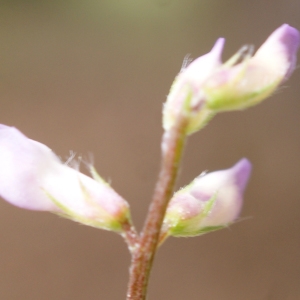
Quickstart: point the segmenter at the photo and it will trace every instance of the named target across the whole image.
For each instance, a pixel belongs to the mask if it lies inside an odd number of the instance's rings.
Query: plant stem
[[[184,116],[180,116],[177,121],[176,125],[169,131],[164,133],[162,140],[162,159],[161,168],[155,189],[152,202],[142,231],[137,246],[133,250],[130,271],[130,276],[127,295],[127,300],[145,300],[150,273],[157,246],[161,228],[166,209],[170,199],[173,194],[183,150],[186,136],[186,131],[187,121]]]
[[[126,222],[122,224],[123,228],[123,233],[121,234],[123,237],[126,243],[131,254],[133,255],[134,252],[137,247],[139,247],[139,236],[134,226],[131,222]]]

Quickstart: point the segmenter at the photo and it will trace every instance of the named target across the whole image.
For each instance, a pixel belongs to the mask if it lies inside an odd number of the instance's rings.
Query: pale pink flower
[[[240,213],[243,202],[243,194],[251,172],[251,163],[246,159],[242,159],[230,169],[218,171],[199,176],[189,185],[175,193],[168,206],[162,230],[163,234],[175,236],[193,236],[205,233],[210,231],[219,229],[227,226],[236,220]]]
[[[300,39],[298,30],[286,24],[284,24],[274,31],[265,42],[252,57],[252,47],[247,46],[243,48],[229,60],[222,65],[221,57],[224,44],[224,39],[218,39],[212,50],[207,54],[198,58],[180,72],[176,78],[172,86],[163,110],[163,126],[166,131],[170,130],[174,125],[180,114],[185,115],[188,120],[187,134],[191,134],[204,126],[217,112],[224,111],[245,109],[260,102],[272,94],[282,82],[288,79],[294,70],[296,65],[296,57],[300,42]]]
[[[236,65],[233,58],[231,66],[231,63],[225,64],[207,80],[203,86],[206,104],[208,108],[216,111],[235,110],[243,109],[257,104],[272,94],[280,84],[287,80],[294,70],[296,65],[296,57],[299,47],[300,39],[298,30],[286,24],[284,24],[273,32],[261,47],[257,51],[253,57],[249,54],[245,56],[244,60]],[[237,54],[236,59],[241,58]]]
[[[172,84],[171,89],[163,109],[163,126],[166,131],[172,128],[178,117],[178,115],[183,113],[189,115],[189,124],[188,132],[193,131],[195,127],[199,127],[203,123],[210,117],[211,113],[210,111],[200,108],[198,99],[203,97],[201,88],[203,84],[222,64],[221,57],[222,52],[225,40],[221,38],[216,41],[214,46],[210,52],[196,59],[186,67],[184,67],[175,79],[174,83]]]
[[[117,231],[122,231],[122,222],[128,222],[129,218],[129,207],[126,201],[121,197],[106,183],[100,179],[97,181],[62,163],[58,157],[46,146],[38,142],[29,139],[20,132],[16,128],[0,125],[0,196],[8,202],[19,207],[32,210],[49,211],[63,216],[87,225]]]

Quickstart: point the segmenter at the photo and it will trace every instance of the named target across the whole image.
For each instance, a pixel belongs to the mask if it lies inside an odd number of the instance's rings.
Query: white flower
[[[16,129],[4,125],[0,125],[0,196],[10,203],[19,207],[32,210],[49,211],[63,216],[84,224],[109,230],[122,231],[122,222],[129,222],[129,207],[126,201],[121,197],[107,184],[101,180],[95,180],[62,163],[56,155],[46,146],[38,142],[29,139]]]

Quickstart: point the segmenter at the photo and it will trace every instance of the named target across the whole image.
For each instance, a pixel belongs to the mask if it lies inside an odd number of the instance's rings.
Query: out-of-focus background
[[[175,75],[179,72],[184,56],[189,53],[194,58],[209,51],[217,38],[223,35],[227,40],[223,59],[227,59],[244,44],[251,43],[258,47],[272,31],[285,22],[300,29],[300,0],[119,0],[15,1],[0,1],[0,122],[17,127],[29,137],[47,145],[65,160],[71,149],[83,156],[93,152],[96,167],[102,176],[112,182],[112,186],[130,202],[133,218],[138,228],[142,226],[158,171],[160,157],[161,119],[162,106]],[[178,187],[186,184],[203,171],[228,168],[242,157],[248,157],[254,164],[253,176],[247,190],[241,220],[228,229],[191,239],[169,239],[158,252],[150,284],[149,299],[196,300],[202,299],[219,300],[300,300],[300,109],[300,71],[296,70],[292,78],[270,99],[258,106],[243,112],[220,114],[202,131],[192,136],[186,150]],[[40,300],[125,299],[128,276],[129,255],[121,236],[80,225],[50,214],[22,210],[0,201],[0,299],[17,300]]]

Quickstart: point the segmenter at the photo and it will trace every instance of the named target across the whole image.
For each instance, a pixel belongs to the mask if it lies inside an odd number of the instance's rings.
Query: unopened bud
[[[205,101],[209,109],[217,111],[237,110],[244,109],[257,104],[272,94],[282,82],[288,79],[295,68],[296,64],[296,57],[300,42],[299,33],[296,29],[286,24],[284,24],[272,33],[262,46],[258,50],[255,55],[251,58],[251,51],[243,57],[243,50],[217,70],[203,85],[203,92],[205,96]],[[242,58],[242,63],[236,64],[234,63]]]
[[[227,62],[222,64],[221,59],[224,43],[224,39],[218,39],[212,50],[207,54],[198,58],[180,72],[176,78],[172,86],[163,110],[163,126],[166,131],[170,130],[174,125],[180,114],[185,115],[188,120],[187,134],[190,134],[202,128],[217,112],[244,109],[254,105],[260,102],[272,94],[282,82],[288,79],[295,68],[296,64],[296,57],[300,42],[299,32],[294,28],[286,24],[284,24],[272,33],[266,41],[258,50],[252,58],[252,47],[244,47]]]
[[[38,142],[29,139],[16,129],[4,125],[0,125],[0,196],[8,202],[19,207],[32,210],[45,211],[49,211],[81,223],[95,227],[116,231],[122,231],[122,224],[130,222],[129,204],[120,196],[106,183],[102,180],[95,180],[62,163],[56,155],[46,146]]]
[[[217,40],[217,41],[211,51],[195,60],[186,67],[182,69],[175,79],[163,109],[163,126],[165,131],[169,131],[174,125],[180,114],[184,114],[188,119],[187,133],[190,134],[204,126],[214,114],[211,110],[206,109],[203,105],[204,103],[200,103],[199,99],[202,98],[202,86],[207,79],[221,66],[221,56],[225,40],[221,38]]]
[[[251,163],[246,159],[242,159],[230,169],[213,172],[205,175],[201,175],[195,179],[192,183],[175,193],[168,206],[162,229],[162,237],[170,236],[185,237],[203,234],[207,232],[216,230],[227,226],[236,220],[240,213],[243,201],[243,194],[251,172]]]

